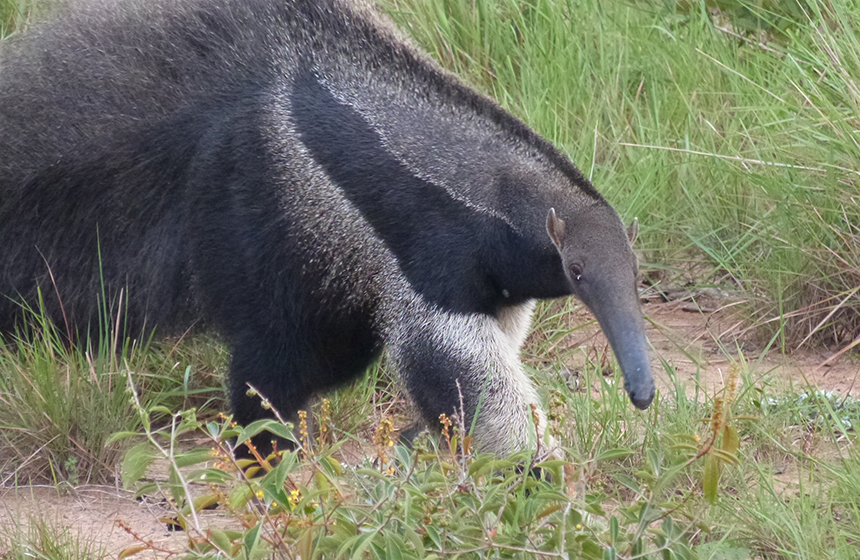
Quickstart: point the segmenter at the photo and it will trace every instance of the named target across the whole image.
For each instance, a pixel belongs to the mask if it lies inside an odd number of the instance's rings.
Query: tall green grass
[[[27,519],[15,518],[9,525],[0,527],[0,558],[7,560],[91,560],[111,557],[104,546],[83,538],[68,527],[62,527],[36,515],[30,515]]]
[[[650,277],[676,283],[719,284],[749,301],[749,318],[784,334],[781,344],[795,344],[810,337],[844,346],[860,335],[860,198],[860,84],[860,10],[853,1],[718,2],[723,11],[698,3],[573,0],[386,0],[387,11],[446,67],[465,77],[563,148],[626,218],[640,217],[646,266],[655,265]]]
[[[0,0],[0,39],[4,38],[21,28],[29,19],[37,4],[43,5],[47,5],[50,0],[38,1],[40,0]]]
[[[169,409],[204,407],[215,396],[208,386],[218,386],[218,381],[207,380],[199,370],[213,372],[223,369],[225,352],[222,346],[202,340],[191,341],[177,347],[176,343],[151,344],[147,337],[132,338],[123,331],[120,313],[106,313],[98,336],[83,336],[72,345],[69,333],[63,332],[40,311],[24,310],[25,320],[15,335],[0,336],[0,450],[0,485],[45,481],[72,485],[113,480],[124,447],[109,442],[115,432],[138,430],[140,425],[128,391],[130,384],[145,395],[147,402],[156,402]]]

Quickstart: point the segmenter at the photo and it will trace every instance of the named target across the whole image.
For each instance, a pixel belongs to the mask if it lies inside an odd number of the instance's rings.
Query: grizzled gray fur
[[[635,282],[637,265],[618,215],[563,155],[520,122],[427,59],[369,7],[344,0],[95,0],[68,2],[52,20],[0,44],[0,331],[10,331],[21,318],[21,301],[35,306],[40,289],[48,312],[62,330],[80,338],[98,322],[102,289],[114,303],[124,293],[129,334],[154,327],[164,335],[202,327],[218,330],[231,346],[231,401],[236,420],[244,424],[267,414],[245,389],[251,383],[289,418],[317,391],[355,378],[386,348],[427,423],[460,409],[460,392],[479,447],[501,454],[535,446],[529,406],[539,401],[518,357],[536,300],[575,294],[595,313],[618,358],[632,403],[647,408],[654,393]]]

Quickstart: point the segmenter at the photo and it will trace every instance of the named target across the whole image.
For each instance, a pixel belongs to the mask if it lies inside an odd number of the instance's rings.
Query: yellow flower
[[[291,507],[297,506],[301,499],[301,495],[299,489],[295,489],[290,492],[289,500]]]

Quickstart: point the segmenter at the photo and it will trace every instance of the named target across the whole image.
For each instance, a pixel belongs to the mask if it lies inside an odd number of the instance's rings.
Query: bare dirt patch
[[[65,532],[74,538],[93,555],[116,558],[121,551],[135,544],[135,538],[120,526],[120,522],[131,528],[143,541],[150,541],[159,549],[177,551],[184,550],[185,540],[183,534],[170,531],[159,518],[170,515],[168,510],[160,505],[135,500],[132,494],[113,487],[88,485],[75,488],[62,493],[56,487],[29,487],[0,489],[0,557],[4,557],[4,549],[10,547],[10,540],[32,535],[40,526],[55,535]],[[135,558],[159,557],[151,552],[146,552]]]
[[[748,369],[755,384],[766,383],[781,388],[790,387],[803,391],[808,385],[845,396],[860,396],[860,362],[848,355],[827,363],[834,353],[823,349],[787,349],[791,354],[783,354],[773,350],[766,352],[758,344],[732,338],[743,322],[731,308],[711,311],[708,307],[703,312],[697,305],[686,302],[670,302],[646,305],[644,310],[649,320],[648,334],[657,355],[675,368],[678,374],[692,381],[698,380],[702,386],[710,391],[722,387],[726,375],[733,364],[740,364],[741,369]],[[654,364],[659,378],[664,378],[660,364]]]
[[[766,351],[749,336],[737,337],[743,322],[733,307],[700,299],[697,303],[678,301],[644,304],[643,309],[646,319],[646,332],[652,347],[652,368],[658,388],[666,395],[671,383],[665,367],[670,367],[685,385],[689,395],[697,386],[709,395],[721,389],[732,366],[737,365],[743,371],[748,371],[753,384],[765,383],[783,389],[805,390],[809,385],[843,396],[860,396],[860,361],[847,354],[825,364],[835,353],[821,349],[800,349],[784,355],[775,350]],[[585,308],[570,313],[566,320],[574,329],[567,335],[551,342],[545,340],[547,334],[537,331],[528,343],[550,345],[549,351],[542,353],[557,363],[564,364],[571,373],[581,372],[586,360],[604,364],[607,372],[611,370],[611,351],[605,338],[591,315]]]

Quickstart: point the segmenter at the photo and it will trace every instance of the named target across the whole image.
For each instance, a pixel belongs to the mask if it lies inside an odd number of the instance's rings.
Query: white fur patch
[[[474,433],[478,448],[502,456],[521,450],[538,448],[536,438],[540,433],[542,454],[547,454],[551,443],[544,435],[546,419],[537,394],[519,359],[520,348],[528,332],[534,301],[506,309],[498,319],[479,314],[459,314],[449,313],[428,305],[414,292],[409,305],[399,311],[413,317],[412,323],[405,317],[396,322],[405,328],[397,328],[388,341],[392,357],[398,364],[402,355],[408,355],[410,344],[419,337],[424,340],[429,338],[438,352],[455,359],[462,370],[450,373],[457,376],[464,396],[482,395]],[[539,426],[535,426],[532,418],[531,405],[535,405]],[[467,417],[464,421],[468,429],[472,424],[472,419]],[[422,317],[421,321],[415,322],[414,317]]]

